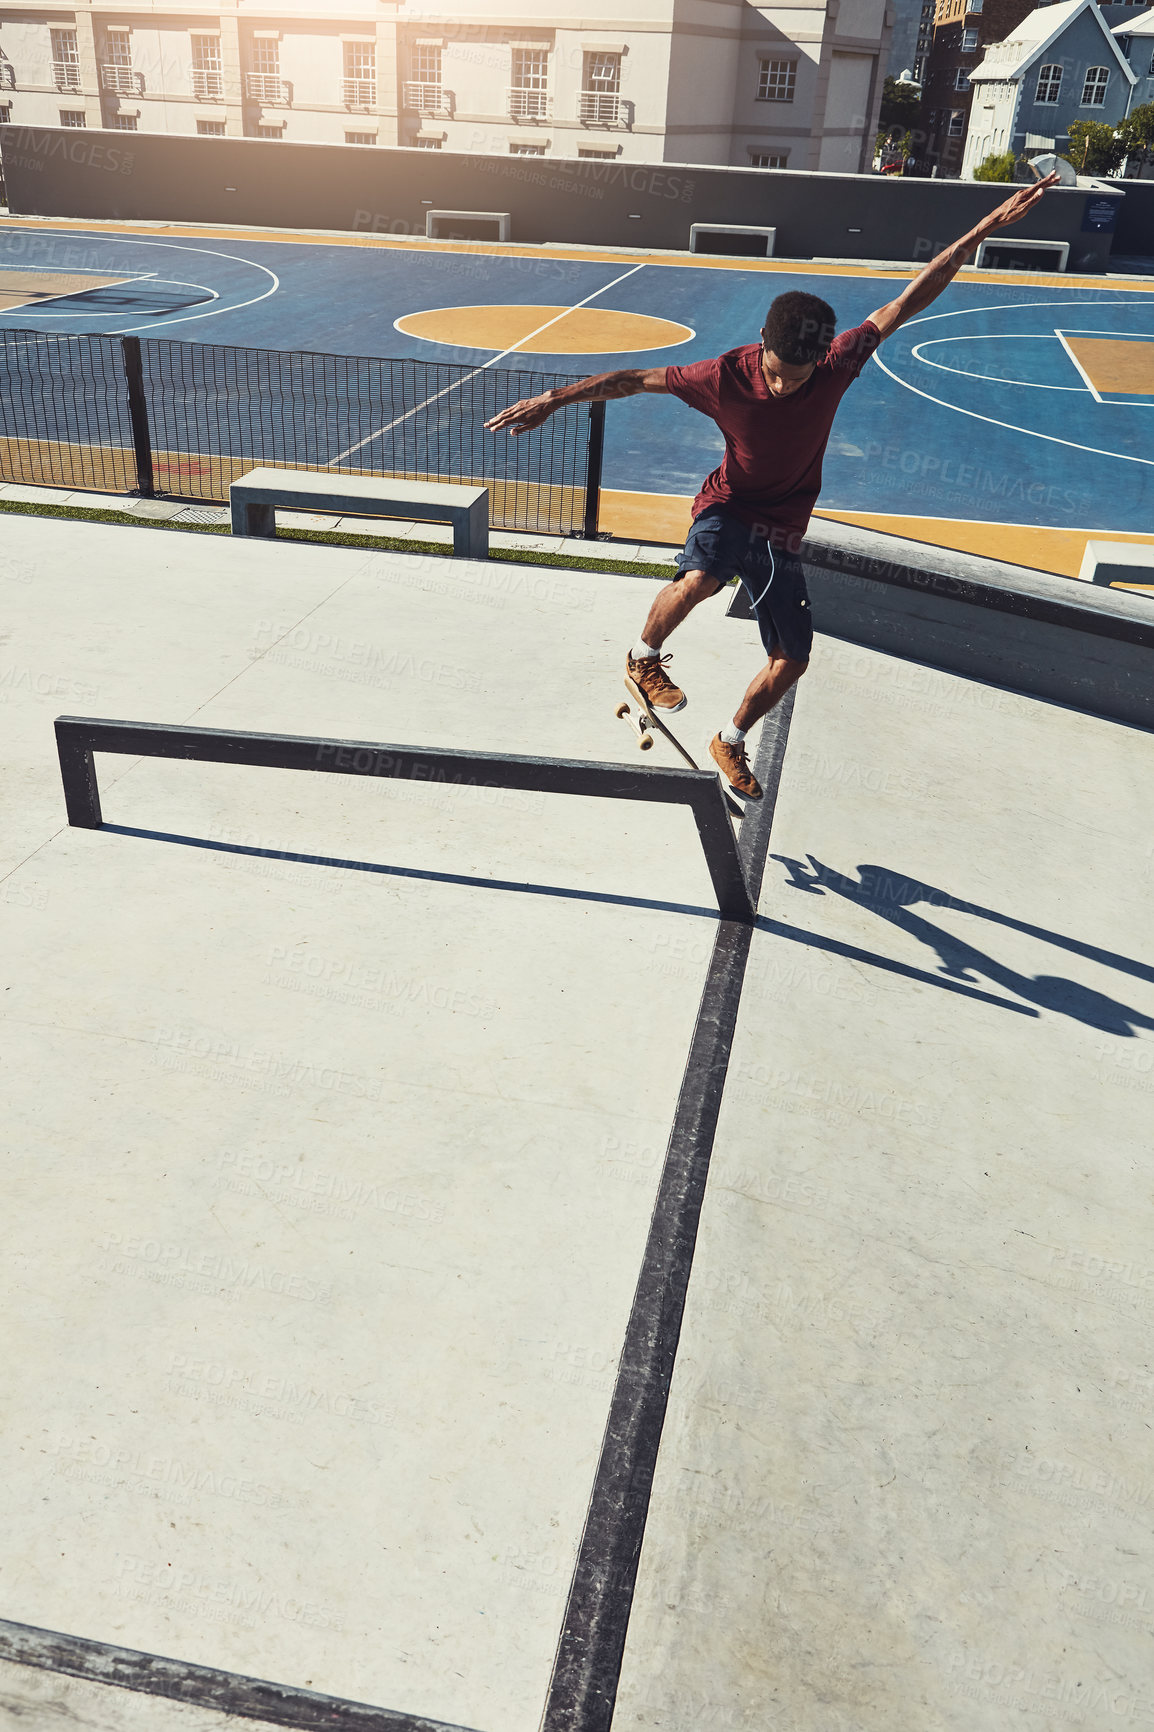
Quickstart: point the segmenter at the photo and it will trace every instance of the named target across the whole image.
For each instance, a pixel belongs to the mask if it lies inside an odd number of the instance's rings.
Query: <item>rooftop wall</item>
[[[687,250],[692,223],[776,225],[778,256],[926,261],[1004,199],[1009,189],[995,185],[858,175],[457,155],[446,152],[0,126],[0,146],[12,213],[97,220],[156,220],[424,235],[427,209],[511,212],[511,240]],[[1070,241],[1070,269],[1103,271],[1113,237],[1081,228],[1089,191],[1057,189],[1012,232],[1018,237]]]

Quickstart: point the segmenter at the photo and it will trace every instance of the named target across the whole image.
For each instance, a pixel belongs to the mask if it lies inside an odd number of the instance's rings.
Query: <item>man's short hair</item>
[[[763,340],[765,351],[771,351],[786,365],[802,365],[819,362],[824,359],[836,332],[836,316],[832,308],[817,296],[802,291],[790,291],[779,296],[772,302],[766,317]]]

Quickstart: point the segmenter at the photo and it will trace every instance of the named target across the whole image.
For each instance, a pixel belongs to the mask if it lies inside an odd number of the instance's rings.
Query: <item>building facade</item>
[[[1128,112],[1136,77],[1095,0],[1064,0],[1032,11],[1003,42],[993,44],[972,76],[974,97],[963,162],[963,174],[969,176],[988,154],[1006,152],[1067,153],[1070,126],[1076,120],[1094,120],[1114,127]]]
[[[415,0],[230,0],[199,7],[171,0],[0,0],[0,118],[23,124],[143,130],[492,153],[854,171],[868,166],[893,21],[892,0],[795,0],[787,7],[755,6],[747,0],[633,0],[611,21],[564,14],[516,0],[495,19],[491,0],[462,0],[450,10]]]
[[[961,174],[970,114],[971,75],[991,43],[998,42],[1011,33],[1032,8],[1032,0],[936,0],[933,35],[923,79],[921,122],[922,142],[918,154],[924,165],[931,165],[938,175],[955,179]]]
[[[893,0],[895,16],[886,73],[900,79],[904,73],[909,73],[915,83],[922,83],[926,72],[933,35],[935,0]]]
[[[1140,106],[1154,102],[1154,7],[1139,13],[1122,14],[1123,22],[1112,24],[1112,32],[1134,75],[1136,82],[1131,92],[1128,112]],[[1122,10],[1119,6],[1103,10],[1107,19],[1114,19]]]

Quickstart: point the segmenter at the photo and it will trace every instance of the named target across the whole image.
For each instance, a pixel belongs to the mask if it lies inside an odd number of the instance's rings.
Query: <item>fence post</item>
[[[128,406],[134,446],[137,481],[133,493],[146,498],[154,497],[153,457],[147,399],[145,391],[140,339],[135,336],[123,336],[122,341],[123,358],[128,397]]]
[[[593,540],[599,539],[599,515],[603,464],[606,406],[605,401],[594,401],[590,407],[586,483],[585,520],[582,538]]]

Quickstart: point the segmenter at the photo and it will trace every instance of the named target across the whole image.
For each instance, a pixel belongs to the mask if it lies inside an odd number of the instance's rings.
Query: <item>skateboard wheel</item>
[[[653,742],[653,737],[648,734],[643,734],[640,738],[639,742],[640,750],[645,751],[651,749]]]
[[[619,720],[629,715],[630,711],[628,703],[621,703],[616,709],[615,714]]]

